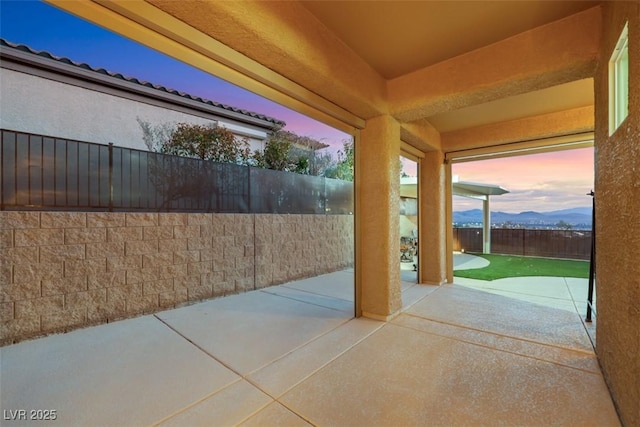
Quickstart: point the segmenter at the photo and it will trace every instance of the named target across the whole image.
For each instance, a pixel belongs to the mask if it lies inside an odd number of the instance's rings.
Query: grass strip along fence
[[[589,262],[587,261],[541,258],[486,254],[474,254],[491,262],[487,267],[476,269],[454,271],[454,276],[488,281],[511,277],[541,276],[558,277],[570,277],[587,279],[589,276]]]

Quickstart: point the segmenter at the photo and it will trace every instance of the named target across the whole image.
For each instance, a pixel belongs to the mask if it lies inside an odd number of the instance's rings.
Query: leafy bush
[[[201,125],[185,123],[178,123],[174,126],[167,124],[155,126],[137,119],[143,131],[143,139],[150,150],[166,154],[200,159],[223,163],[247,164],[250,157],[249,145],[246,139],[239,139],[227,129],[217,125]]]
[[[312,138],[298,135],[291,131],[277,130],[268,139],[262,152],[256,151],[251,155],[247,140],[238,138],[226,128],[215,125],[202,125],[183,123],[172,124],[168,123],[154,126],[137,118],[143,132],[143,139],[150,151],[223,163],[245,164],[268,169],[353,181],[354,172],[354,141],[343,141],[343,150],[338,151],[338,161],[334,160],[331,153],[320,153],[318,147],[326,148],[327,146]]]
[[[297,135],[293,132],[280,130],[273,133],[267,141],[263,152],[255,151],[253,155],[254,164],[259,167],[283,171],[287,171],[316,176],[323,176],[327,169],[334,167],[335,163],[330,153],[319,153],[317,147],[324,145],[309,137]]]
[[[278,138],[275,134],[266,143],[266,144],[263,152],[255,151],[253,157],[256,166],[258,167],[282,171],[291,171],[295,169],[295,161],[290,158],[291,142],[285,139]]]
[[[354,181],[354,145],[353,141],[345,141],[343,144],[343,150],[338,151],[338,160],[334,167],[328,170],[325,174],[326,177],[349,181]]]

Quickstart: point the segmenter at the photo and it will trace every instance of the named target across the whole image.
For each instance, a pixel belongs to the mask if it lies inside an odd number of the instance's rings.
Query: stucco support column
[[[445,225],[445,234],[446,268],[446,275],[447,283],[453,283],[453,205],[453,186],[452,188],[453,180],[452,166],[451,162],[445,162],[444,168],[445,170],[445,198],[446,196],[445,205],[446,212]]]
[[[364,129],[360,131],[360,136],[356,146],[356,196],[358,203],[357,215],[358,225],[357,229],[358,255],[356,262],[356,279],[360,302],[359,306],[363,316],[381,320],[388,320],[401,309],[400,264],[399,199],[400,181],[399,177],[400,131],[399,123],[390,116],[384,115],[368,120]]]
[[[447,189],[447,168],[444,162],[444,155],[441,151],[425,152],[425,157],[420,161],[419,192],[418,202],[419,210],[419,284],[442,284],[447,282],[447,227],[452,226],[447,221],[447,198],[450,193]]]
[[[487,254],[491,254],[491,218],[489,197],[488,194],[483,201],[483,253]]]

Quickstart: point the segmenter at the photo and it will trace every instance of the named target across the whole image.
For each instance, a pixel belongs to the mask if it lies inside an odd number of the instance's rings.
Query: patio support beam
[[[592,132],[594,128],[594,106],[586,106],[573,109],[514,120],[481,126],[441,134],[442,143],[448,152],[503,145],[516,142],[546,139],[566,135],[575,135]]]
[[[170,56],[257,94],[350,134],[365,125],[358,113],[380,114],[387,106],[383,103],[384,81],[359,58],[357,63],[352,62],[356,56],[343,45],[335,45],[335,36],[327,35],[329,41],[320,46],[314,46],[310,39],[303,45],[300,38],[293,35],[287,37],[282,35],[291,27],[302,7],[291,2],[269,6],[272,2],[198,2],[154,1],[155,5],[143,0],[112,1],[102,0],[85,1],[79,0],[45,0],[50,4]],[[339,75],[331,74],[327,68],[333,61],[325,56],[331,53],[335,58],[335,63],[351,65],[356,68],[345,67]],[[307,22],[310,16],[303,16],[304,24],[300,28],[329,32],[317,22]],[[271,7],[287,9],[287,14],[280,16],[277,11],[258,12]],[[300,63],[304,59],[312,64]],[[269,63],[269,58],[279,63]],[[328,90],[317,90],[323,86]],[[254,23],[259,18],[264,21]]]
[[[357,242],[359,255],[356,264],[357,289],[360,295],[360,306],[363,316],[380,320],[389,320],[401,310],[400,262],[399,204],[400,188],[399,168],[400,144],[400,124],[390,116],[385,115],[367,120],[366,126],[360,133],[355,152],[356,158],[356,195],[359,205],[356,212],[358,225]]]
[[[445,234],[445,248],[446,260],[445,265],[446,279],[446,283],[453,283],[453,250],[454,246],[453,239],[453,182],[452,163],[445,158],[444,164],[445,182],[445,226],[444,230]]]
[[[430,117],[436,114],[557,85],[594,76],[600,45],[601,7],[595,7],[484,47],[388,81],[387,87],[391,114],[400,121],[409,122]]]
[[[188,24],[200,33],[245,56],[260,67],[253,65],[244,71],[250,75],[259,70],[258,81],[265,77],[268,85],[276,84],[276,89],[287,92],[293,81],[305,90],[294,95],[304,102],[327,106],[341,111],[347,118],[350,114],[359,119],[373,117],[387,112],[385,80],[343,42],[320,22],[299,1],[269,2],[255,0],[241,1],[199,1],[149,0],[145,2],[135,0],[139,3],[149,3],[178,20]],[[131,0],[115,2],[119,9],[131,9]],[[230,63],[231,68],[243,67],[243,63]],[[283,76],[288,82],[281,86],[278,81]],[[98,0],[108,6],[114,3]],[[190,43],[191,39],[184,39],[182,43]],[[199,48],[208,48],[207,42]],[[355,127],[361,127],[359,123],[354,123]],[[223,62],[229,59],[220,57]]]
[[[443,153],[438,151],[426,152],[425,157],[420,161],[419,170],[418,200],[419,206],[419,227],[418,248],[419,258],[419,273],[418,282],[422,284],[433,284],[438,285],[447,283],[447,228],[452,227],[447,222],[447,197],[450,197],[450,190],[447,194],[447,173]]]
[[[483,253],[487,254],[491,254],[491,222],[490,201],[490,197],[488,194],[483,200]]]
[[[415,121],[417,122],[405,123],[401,124],[401,136],[402,140],[417,149],[425,152],[430,151],[437,151],[441,150],[441,142],[440,133],[426,120]]]

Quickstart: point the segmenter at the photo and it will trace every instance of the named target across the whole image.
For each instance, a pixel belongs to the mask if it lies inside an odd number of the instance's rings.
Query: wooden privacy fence
[[[578,259],[586,260],[590,259],[592,231],[587,230],[555,230],[533,229],[491,229],[491,253],[501,254],[555,258]],[[454,250],[470,252],[483,252],[483,232],[481,228],[454,228],[453,232],[454,242]]]
[[[353,214],[353,183],[334,179],[175,156],[108,145],[77,141],[5,130],[1,130],[0,149],[0,210],[72,210],[125,211],[231,213],[326,214]]]

